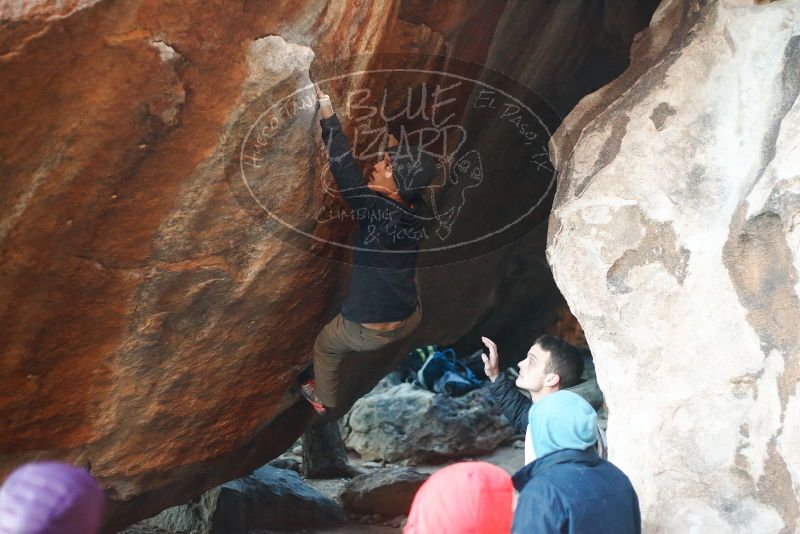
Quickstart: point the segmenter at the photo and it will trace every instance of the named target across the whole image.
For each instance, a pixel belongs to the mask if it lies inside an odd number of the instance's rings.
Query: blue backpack
[[[453,349],[446,349],[441,351],[437,351],[430,354],[416,374],[416,380],[419,385],[431,391],[452,396],[459,396],[479,387],[481,383],[474,374],[464,363],[457,359]]]

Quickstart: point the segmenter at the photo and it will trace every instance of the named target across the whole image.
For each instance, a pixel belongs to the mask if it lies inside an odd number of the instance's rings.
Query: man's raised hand
[[[485,352],[481,355],[484,365],[484,371],[487,377],[493,382],[499,377],[499,359],[496,345],[493,341],[486,337],[481,338],[488,351],[488,356]]]

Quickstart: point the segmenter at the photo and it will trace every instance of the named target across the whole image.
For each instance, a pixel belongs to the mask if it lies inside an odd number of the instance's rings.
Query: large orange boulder
[[[350,118],[353,91],[440,82],[459,57],[471,85],[454,90],[453,119],[474,129],[471,148],[490,145],[508,150],[520,135],[519,117],[487,124],[470,101],[480,80],[538,92],[560,110],[569,109],[582,94],[607,82],[624,68],[632,34],[648,21],[649,12],[616,15],[621,28],[588,28],[592,10],[524,6],[497,1],[429,5],[418,1],[362,2],[164,2],[144,1],[7,2],[0,6],[0,285],[0,476],[24,461],[53,457],[89,467],[109,494],[109,531],[246,473],[284,451],[303,431],[311,415],[292,387],[296,375],[309,364],[314,335],[337,310],[347,284],[351,219],[334,215],[343,205],[332,190],[308,87],[310,71],[320,79],[347,72],[348,77],[325,80],[338,110]],[[486,176],[480,195],[464,195],[466,180],[443,183],[431,238],[463,242],[490,234],[480,244],[431,256],[420,275],[425,317],[422,328],[403,344],[353,359],[348,388],[352,401],[372,386],[400,354],[417,343],[454,342],[492,315],[494,332],[513,325],[530,333],[532,324],[519,318],[536,300],[537,329],[562,305],[549,273],[543,266],[544,230],[554,183],[544,146],[558,115],[549,114],[537,138],[537,172],[519,171],[508,152]],[[354,75],[360,69],[378,71],[389,61],[392,69],[416,69],[416,77]],[[546,20],[570,32],[568,47],[544,30]],[[527,47],[526,21],[537,21],[536,55]],[[519,215],[525,223],[497,238],[491,232]],[[393,92],[388,108],[401,109],[405,92]],[[587,50],[604,58],[605,71],[591,71],[596,59]],[[505,74],[469,70],[482,62]],[[478,168],[468,158],[459,170]],[[348,135],[357,132],[353,120],[348,120]]]

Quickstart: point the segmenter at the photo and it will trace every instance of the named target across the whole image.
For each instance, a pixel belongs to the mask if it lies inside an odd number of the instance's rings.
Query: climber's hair
[[[542,349],[548,351],[550,357],[547,365],[545,371],[559,375],[560,379],[560,389],[566,389],[574,386],[578,384],[584,369],[583,357],[581,353],[577,348],[558,337],[550,335],[543,335],[536,339],[535,344],[539,344]]]

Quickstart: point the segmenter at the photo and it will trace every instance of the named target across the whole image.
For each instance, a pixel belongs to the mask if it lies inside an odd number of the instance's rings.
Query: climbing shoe
[[[304,399],[308,401],[319,415],[326,415],[327,409],[318,399],[315,394],[315,380],[312,378],[303,383],[300,387],[300,392]]]

